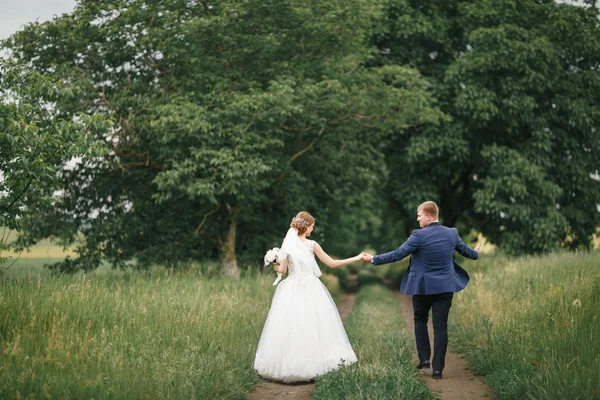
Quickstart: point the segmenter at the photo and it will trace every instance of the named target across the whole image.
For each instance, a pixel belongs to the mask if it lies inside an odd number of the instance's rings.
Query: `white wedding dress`
[[[279,284],[274,294],[271,305],[256,352],[254,368],[261,377],[271,380],[289,382],[308,381],[344,365],[350,365],[358,360],[350,344],[336,306],[326,287],[319,279],[321,273],[315,260],[313,251],[314,241],[309,240],[305,243],[299,239],[297,231],[291,227],[282,247],[288,258],[288,277]]]

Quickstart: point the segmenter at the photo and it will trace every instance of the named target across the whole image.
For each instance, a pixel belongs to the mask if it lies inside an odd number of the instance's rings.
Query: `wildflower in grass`
[[[579,308],[581,305],[581,301],[579,299],[575,299],[572,304],[574,307]]]

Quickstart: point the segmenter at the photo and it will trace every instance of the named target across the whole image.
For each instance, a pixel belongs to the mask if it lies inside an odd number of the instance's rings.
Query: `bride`
[[[308,381],[344,365],[350,365],[358,360],[350,344],[335,304],[324,284],[318,279],[322,274],[315,260],[314,253],[328,266],[334,268],[343,266],[362,260],[362,255],[342,260],[334,260],[326,254],[317,242],[307,239],[314,227],[314,218],[306,212],[299,212],[292,222],[281,247],[286,256],[275,268],[283,274],[289,269],[289,276],[279,284],[274,294],[271,305],[256,352],[254,368],[262,378],[278,381],[289,382]]]

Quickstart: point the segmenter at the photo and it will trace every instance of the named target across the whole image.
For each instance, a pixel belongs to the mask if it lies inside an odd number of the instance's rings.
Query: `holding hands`
[[[364,262],[371,263],[374,256],[368,253],[362,252],[361,254],[361,258]]]

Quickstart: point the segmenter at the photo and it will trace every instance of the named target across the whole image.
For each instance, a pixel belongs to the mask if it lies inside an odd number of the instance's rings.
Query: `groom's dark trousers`
[[[448,314],[451,306],[453,293],[464,289],[469,281],[469,276],[453,259],[454,251],[458,252],[464,256],[473,259],[478,259],[478,252],[463,243],[456,229],[443,226],[436,222],[421,229],[414,230],[405,243],[396,250],[383,254],[374,256],[372,261],[375,266],[401,260],[407,256],[411,256],[410,264],[402,280],[400,290],[404,294],[413,296],[413,302],[416,342],[420,361],[430,360],[431,351],[427,331],[428,312],[431,308],[433,314],[434,336],[434,356],[432,361],[433,371],[442,372],[444,365],[444,361],[447,345],[447,324]]]
[[[418,357],[421,362],[431,360],[431,350],[427,324],[430,308],[432,312],[434,333],[434,353],[432,363],[433,371],[443,371],[445,364],[445,357],[448,343],[447,324],[449,312],[452,302],[453,292],[430,295],[413,295],[412,299],[414,315],[414,327]]]

